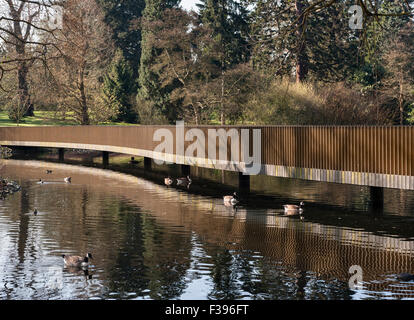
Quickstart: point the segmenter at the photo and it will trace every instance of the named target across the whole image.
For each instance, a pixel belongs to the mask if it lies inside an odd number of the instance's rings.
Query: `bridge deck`
[[[136,126],[131,127],[115,126],[66,126],[62,127],[0,127],[0,144],[6,146],[30,146],[64,148],[74,148],[117,152],[177,163],[242,172],[246,170],[245,158],[242,153],[243,145],[243,131],[248,132],[250,151],[252,156],[254,130],[260,133],[260,174],[282,177],[371,186],[414,190],[414,128],[407,126],[198,126]],[[219,161],[219,139],[213,141],[209,135],[209,130],[224,129],[226,133],[230,132],[237,133],[238,144],[233,150],[230,140],[224,137],[227,153],[227,160]],[[207,138],[196,145],[204,150],[187,156],[181,150],[177,138],[190,134],[202,134]],[[171,132],[172,141],[171,152],[165,154],[155,150],[164,140],[154,142],[154,134],[161,129]],[[194,140],[187,141],[182,144],[185,151],[194,146]],[[216,157],[210,157],[209,148],[215,142]],[[234,161],[234,153],[240,154],[240,161]]]

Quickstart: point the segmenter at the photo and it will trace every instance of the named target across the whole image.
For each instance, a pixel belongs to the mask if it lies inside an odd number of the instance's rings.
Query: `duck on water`
[[[234,192],[233,195],[228,195],[223,197],[224,203],[225,205],[229,205],[233,206],[237,205],[240,201],[240,200],[236,192]]]
[[[288,204],[284,205],[283,204],[284,211],[286,215],[291,215],[302,214],[303,210],[304,203],[302,200],[299,205]]]
[[[62,257],[64,260],[65,265],[69,267],[87,267],[89,264],[89,259],[93,259],[92,255],[91,253],[87,253],[85,257],[78,256],[72,255],[73,256],[67,255],[62,255]]]

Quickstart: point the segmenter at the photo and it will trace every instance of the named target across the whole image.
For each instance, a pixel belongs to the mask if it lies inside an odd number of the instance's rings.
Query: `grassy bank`
[[[6,127],[25,126],[58,126],[77,125],[77,124],[69,112],[65,118],[56,115],[55,111],[34,111],[35,116],[31,117],[27,117],[23,118],[19,124],[9,119],[9,117],[6,111],[0,111],[0,126]],[[120,125],[124,126],[129,125],[135,125],[133,124],[124,123],[116,122],[102,122],[97,125]]]

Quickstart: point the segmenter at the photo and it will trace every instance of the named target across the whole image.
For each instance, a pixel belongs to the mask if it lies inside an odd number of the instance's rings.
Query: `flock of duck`
[[[10,181],[7,179],[1,179],[0,182],[0,199],[5,199],[6,195],[12,194],[20,190],[22,188],[14,181]]]
[[[81,268],[86,270],[89,265],[90,261],[93,257],[91,253],[87,253],[84,257],[75,255],[64,255],[60,256],[63,258],[65,266],[73,268]],[[304,204],[302,200],[299,205],[289,204],[283,205],[285,215],[300,215],[301,219],[303,218],[302,216]],[[169,187],[173,185],[175,180],[178,186],[184,186],[188,188],[191,184],[192,180],[189,175],[185,177],[174,179],[170,177],[166,177],[164,180],[165,185]],[[236,207],[240,203],[240,199],[236,191],[231,195],[227,195],[223,196],[223,201],[225,206],[229,206]],[[414,275],[407,273],[403,273],[398,275],[397,274],[397,279],[403,281],[414,281]],[[67,177],[63,179],[65,183],[71,183],[71,177]],[[46,173],[48,174],[52,174],[52,170],[47,170]],[[34,214],[37,215],[38,213],[37,209],[34,209]],[[40,178],[38,183],[44,183],[44,181]],[[14,183],[12,187],[15,187]],[[2,184],[4,185],[4,181]]]
[[[71,183],[72,178],[70,177],[66,177],[63,179],[65,183]],[[45,181],[41,179],[39,179],[38,182],[38,184],[43,184],[47,181]],[[52,174],[54,172],[51,170],[46,170],[47,175],[48,174]]]
[[[177,186],[184,186],[189,188],[193,180],[189,176],[178,178],[174,180],[174,179],[169,176],[164,179],[164,184],[169,187],[173,185],[175,180],[177,183]],[[299,205],[289,204],[283,205],[283,208],[286,215],[301,215],[303,212],[304,202],[302,201]],[[234,192],[233,195],[227,195],[223,196],[223,201],[225,206],[229,206],[234,207],[241,202],[237,192]]]
[[[93,257],[91,253],[87,253],[84,257],[75,255],[62,255],[64,262],[65,266],[69,267],[84,268],[88,268],[90,261]],[[174,179],[170,177],[165,178],[164,182],[166,186],[172,186],[175,180],[178,186],[184,186],[188,188],[191,184],[192,180],[189,175],[185,177]],[[234,207],[241,201],[236,191],[231,195],[227,195],[223,197],[224,205]],[[283,206],[286,214],[293,214],[302,213],[303,209],[304,202],[302,202],[298,205],[293,205],[289,204]],[[72,180],[70,176],[63,179],[65,183],[71,183]],[[53,174],[52,170],[46,170],[46,174]],[[34,215],[37,215],[39,213],[35,207],[34,211]],[[37,183],[42,184],[46,182],[41,179]]]

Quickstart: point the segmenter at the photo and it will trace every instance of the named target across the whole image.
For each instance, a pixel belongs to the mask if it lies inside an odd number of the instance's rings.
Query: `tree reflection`
[[[118,254],[115,262],[111,269],[110,274],[109,291],[122,293],[134,292],[142,296],[149,294],[151,299],[173,299],[179,297],[183,292],[186,286],[185,274],[189,266],[189,256],[191,249],[190,239],[188,235],[168,233],[166,229],[156,223],[155,219],[144,213],[131,212],[131,208],[123,206],[118,207],[124,229],[124,243],[120,244]],[[175,255],[174,252],[180,252],[180,255]]]

